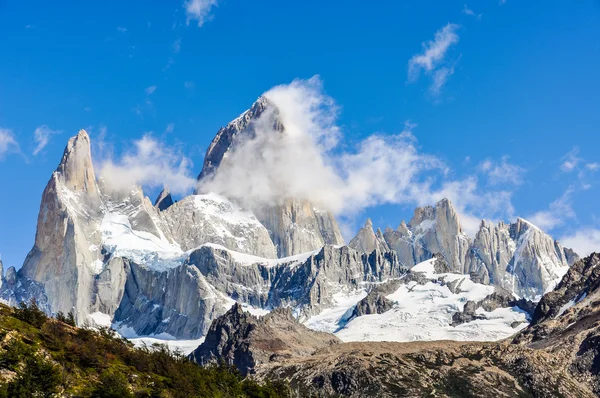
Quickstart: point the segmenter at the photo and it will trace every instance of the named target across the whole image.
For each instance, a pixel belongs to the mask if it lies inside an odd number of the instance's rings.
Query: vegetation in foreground
[[[201,367],[179,354],[170,352],[165,346],[155,346],[151,348],[134,348],[131,343],[109,330],[95,330],[74,327],[73,315],[58,314],[56,319],[48,318],[33,302],[15,309],[0,304],[0,398],[59,397],[129,398],[140,397],[190,398],[195,397],[240,397],[273,398],[289,396],[288,387],[281,383],[259,384],[251,379],[243,379],[235,369],[225,365]]]

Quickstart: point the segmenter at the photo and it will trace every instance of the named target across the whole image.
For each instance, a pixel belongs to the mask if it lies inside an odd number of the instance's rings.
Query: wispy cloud
[[[579,153],[579,147],[575,147],[564,156],[563,155],[561,166],[561,170],[565,172],[571,172],[575,170],[579,164],[583,159],[578,157]]]
[[[3,160],[6,154],[11,153],[16,153],[20,152],[20,147],[12,131],[12,130],[0,127],[0,160]]]
[[[150,86],[145,89],[145,93],[148,95],[151,95],[156,91],[157,87],[158,86],[153,85],[151,86]]]
[[[527,217],[527,219],[540,228],[544,230],[552,230],[563,225],[567,220],[576,218],[575,212],[572,207],[572,196],[575,191],[575,186],[570,186],[561,196],[549,205],[548,209],[539,211]]]
[[[187,81],[184,83],[184,87],[189,90],[193,90],[195,87],[195,83],[192,81]]]
[[[580,152],[578,147],[575,147],[562,157],[561,160],[560,170],[566,174],[577,173],[577,178],[583,189],[588,189],[592,187],[591,180],[591,175],[600,169],[600,163],[596,162],[589,162],[579,155]]]
[[[201,183],[199,190],[203,192],[216,192],[241,202],[253,209],[281,201],[289,197],[308,200],[316,206],[336,213],[343,219],[349,220],[366,208],[386,204],[409,205],[427,205],[446,197],[453,201],[460,214],[466,230],[475,232],[483,214],[487,218],[512,215],[511,193],[505,189],[481,188],[475,176],[456,180],[448,178],[449,168],[440,158],[420,151],[417,140],[412,131],[414,124],[406,123],[403,130],[396,134],[374,134],[353,145],[338,145],[343,141],[343,133],[336,124],[338,109],[333,99],[325,94],[318,76],[308,80],[296,80],[290,84],[278,86],[263,94],[274,106],[263,113],[254,125],[254,135],[242,139],[222,162],[215,175]],[[278,119],[285,127],[283,134],[274,127]]]
[[[37,127],[34,132],[34,139],[36,146],[33,151],[34,156],[38,155],[48,144],[50,142],[51,136],[56,134],[59,132],[53,130],[46,125],[42,125]]]
[[[125,33],[129,30],[127,28],[119,26],[118,28],[117,26],[117,31],[121,33]]]
[[[171,122],[171,123],[168,124],[165,130],[165,133],[168,134],[172,133],[174,131],[175,125],[175,124]]]
[[[454,67],[446,65],[445,60],[448,50],[460,41],[457,32],[459,25],[449,23],[436,33],[434,39],[423,44],[423,52],[415,55],[409,60],[408,69],[408,81],[412,83],[417,81],[422,73],[432,76],[432,83],[430,87],[430,92],[437,97],[448,79],[454,72]]]
[[[172,49],[175,54],[179,53],[181,50],[181,43],[182,41],[180,37],[179,39],[175,40],[172,45]]]
[[[192,21],[197,22],[198,28],[202,26],[208,21],[212,19],[210,12],[212,8],[218,5],[218,0],[189,0],[184,2],[184,8],[186,13],[187,19],[187,25]]]
[[[476,13],[465,4],[463,8],[462,13],[466,15],[472,16],[480,20],[483,14],[479,13],[479,14]]]
[[[595,162],[593,163],[588,163],[585,165],[586,169],[590,170],[591,171],[596,171],[600,169],[600,163]]]
[[[600,252],[600,230],[591,227],[587,227],[570,234],[565,235],[559,239],[563,246],[571,248],[581,256],[586,256],[594,252]]]
[[[509,156],[503,156],[499,162],[495,162],[489,159],[487,159],[479,165],[480,171],[487,175],[490,185],[505,184],[521,185],[523,181],[523,176],[526,171],[523,167],[509,163]]]

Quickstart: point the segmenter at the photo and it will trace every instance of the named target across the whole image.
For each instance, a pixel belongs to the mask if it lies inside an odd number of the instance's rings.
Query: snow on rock
[[[162,271],[182,264],[184,260],[183,252],[179,246],[148,232],[133,229],[127,216],[116,213],[105,214],[100,227],[102,235],[102,243],[105,250],[115,257],[124,257],[130,259],[136,263],[158,271]]]
[[[161,213],[167,229],[183,250],[190,250],[206,243],[218,244],[236,251],[266,258],[276,258],[276,251],[268,231],[257,219],[252,212],[244,209],[234,203],[219,195],[210,193],[203,195],[192,195],[172,205]]]
[[[385,297],[394,303],[393,308],[381,314],[372,314],[355,317],[347,321],[354,305],[367,294],[355,294],[337,298],[335,306],[309,319],[304,324],[316,330],[332,332],[344,341],[393,341],[404,342],[420,340],[496,340],[508,337],[527,325],[526,315],[516,308],[498,308],[490,312],[478,308],[478,314],[486,317],[452,327],[452,316],[457,312],[462,311],[467,301],[481,301],[494,292],[495,287],[473,282],[469,275],[449,273],[435,273],[434,258],[418,264],[411,269],[411,273],[421,274],[427,282],[421,283],[414,280],[401,284],[398,289]],[[454,294],[446,284],[458,280]],[[512,327],[518,323],[517,329]]]

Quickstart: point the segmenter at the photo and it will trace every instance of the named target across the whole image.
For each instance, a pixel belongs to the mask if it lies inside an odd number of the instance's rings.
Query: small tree
[[[35,327],[39,328],[46,322],[47,318],[46,314],[38,307],[37,302],[34,297],[32,298],[29,305],[23,302],[20,303],[18,308],[14,309],[14,314],[15,318],[28,323]]]
[[[75,327],[76,325],[76,323],[73,311],[71,309],[67,315],[66,322],[64,322],[71,326]]]
[[[46,398],[53,397],[58,392],[62,381],[59,368],[50,362],[34,354],[26,358],[24,368],[17,373],[17,377],[8,385],[8,396],[16,398],[41,397]]]

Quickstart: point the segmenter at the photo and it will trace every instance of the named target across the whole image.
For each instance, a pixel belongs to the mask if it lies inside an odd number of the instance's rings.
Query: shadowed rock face
[[[241,306],[236,304],[227,313],[213,321],[205,340],[190,356],[197,363],[206,364],[212,361],[223,360],[227,363],[235,365],[243,375],[254,373],[255,367],[273,361],[284,360],[291,357],[311,355],[317,351],[340,342],[335,336],[309,329],[297,321],[289,308],[279,308],[262,317],[257,317],[243,311]]]
[[[252,106],[252,107],[237,118],[230,122],[227,126],[220,129],[211,143],[205,155],[203,167],[201,172],[198,177],[199,182],[209,177],[216,172],[216,170],[220,165],[226,153],[234,147],[237,141],[247,137],[254,135],[254,125],[256,121],[271,104],[265,97],[260,97]]]
[[[165,188],[160,192],[154,203],[154,206],[161,211],[165,210],[170,207],[174,203],[171,195],[169,189]]]

